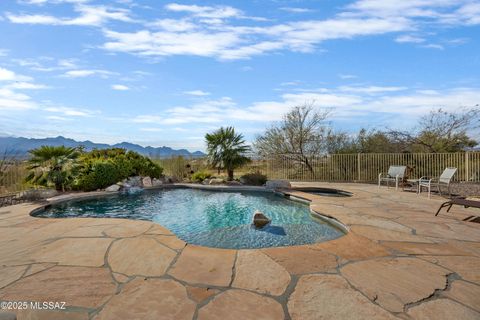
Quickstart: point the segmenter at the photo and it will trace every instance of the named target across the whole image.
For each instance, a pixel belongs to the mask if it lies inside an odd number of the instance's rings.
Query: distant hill
[[[121,148],[137,152],[143,155],[155,158],[162,158],[174,156],[201,157],[205,155],[204,153],[200,151],[190,152],[185,149],[176,150],[166,146],[160,147],[153,147],[149,146],[145,147],[135,144],[124,142],[112,145],[106,144],[95,143],[91,141],[78,141],[60,136],[57,137],[41,139],[18,137],[0,137],[0,156],[6,153],[20,157],[24,157],[28,155],[28,151],[39,147],[43,145],[56,146],[64,145],[70,147],[74,147],[83,146],[88,151],[94,149],[117,148]]]

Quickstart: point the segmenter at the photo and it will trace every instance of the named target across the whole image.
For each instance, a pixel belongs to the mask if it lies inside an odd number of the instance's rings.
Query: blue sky
[[[1,0],[0,8],[0,134],[32,137],[63,136],[109,143],[128,141],[144,145],[182,147],[192,150],[203,149],[204,134],[221,126],[234,125],[250,141],[292,107],[312,101],[317,107],[332,109],[330,124],[337,130],[355,132],[362,128],[408,128],[422,115],[438,106],[451,111],[480,104],[480,2],[469,0],[370,0],[342,1],[316,0],[190,1],[172,2],[166,1],[24,0]]]

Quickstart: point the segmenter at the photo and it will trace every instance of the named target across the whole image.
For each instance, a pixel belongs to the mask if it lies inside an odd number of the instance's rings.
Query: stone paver
[[[153,223],[144,221],[139,221],[125,220],[124,223],[128,223],[128,229],[122,224],[105,229],[104,232],[107,236],[117,238],[130,237],[134,237],[145,233],[152,227]]]
[[[278,264],[269,257],[261,252],[256,250],[243,250],[238,252],[235,267],[235,278],[232,284],[233,287],[245,289],[276,296],[281,295],[285,290],[290,282],[290,275],[282,266]]]
[[[56,266],[47,270],[43,271],[17,281],[13,284],[0,290],[0,300],[17,301],[43,301],[66,302],[66,306],[74,306],[90,308],[97,308],[105,302],[111,296],[115,293],[116,286],[113,282],[108,269],[104,268]]]
[[[160,244],[152,238],[146,237],[138,237],[136,238],[127,238],[119,240],[113,243],[108,254],[108,263],[114,272],[122,273],[129,276],[135,275],[152,276],[162,276],[170,265],[178,253]]]
[[[422,258],[435,263],[446,268],[455,272],[459,275],[465,280],[471,281],[480,284],[480,257],[452,256],[424,256]]]
[[[460,280],[452,282],[450,290],[443,292],[443,296],[450,298],[470,307],[470,308],[474,309],[480,313],[480,286]]]
[[[378,306],[372,303],[359,292],[351,288],[345,279],[337,275],[305,275],[300,278],[288,302],[288,310],[293,320],[342,319],[363,319],[367,320],[374,319],[396,319],[391,314]]]
[[[391,254],[385,247],[374,242],[364,237],[349,233],[349,234],[334,240],[323,242],[309,246],[313,248],[321,249],[336,255],[344,259],[351,260],[356,260],[375,257],[387,256]]]
[[[195,303],[188,298],[186,289],[179,283],[173,280],[161,279],[150,279],[136,278],[124,286],[121,292],[110,300],[94,320],[127,319],[157,320],[184,319],[192,319],[195,309]]]
[[[186,245],[186,243],[175,236],[156,235],[158,236],[155,236],[155,239],[168,247],[175,250],[179,250],[183,249]]]
[[[351,227],[352,231],[357,234],[363,236],[372,240],[397,241],[405,241],[423,243],[433,243],[433,241],[427,239],[410,233],[396,231],[394,230],[388,230],[376,227],[355,225]]]
[[[28,266],[14,266],[10,267],[0,267],[0,288],[2,288],[15,281],[21,278],[21,277],[25,272],[27,270]]]
[[[33,310],[23,310],[17,313],[17,320],[77,320],[89,320],[89,315],[87,311],[77,311],[79,312],[65,311]]]
[[[37,250],[33,256],[36,261],[41,262],[53,262],[62,265],[88,266],[99,267],[104,265],[104,258],[108,247],[111,243],[113,239],[103,238],[63,238],[65,239],[60,239],[41,247],[41,249]]]
[[[297,246],[299,247],[283,248],[272,248],[261,250],[275,261],[286,269],[290,274],[304,274],[318,272],[336,272],[337,262],[335,256],[329,253],[320,250],[316,250],[305,246]]]
[[[211,288],[195,287],[191,286],[187,286],[186,288],[189,295],[191,299],[192,299],[196,302],[199,303],[219,293],[220,291],[221,290]]]
[[[39,272],[52,267],[56,265],[57,264],[51,263],[38,263],[34,264],[31,264],[30,266],[24,275],[24,277],[26,277],[28,276]]]
[[[36,319],[40,320],[71,319],[174,319],[254,319],[391,319],[397,316],[402,319],[479,318],[480,274],[480,224],[461,221],[466,216],[478,214],[479,210],[454,207],[450,213],[435,217],[434,213],[443,199],[433,196],[431,200],[408,193],[369,185],[317,183],[313,185],[350,191],[354,196],[347,198],[327,197],[295,192],[299,196],[312,201],[310,208],[340,221],[349,231],[347,235],[331,241],[301,246],[252,250],[229,250],[200,247],[186,244],[164,227],[152,222],[121,219],[80,218],[57,219],[33,217],[29,215],[39,204],[21,204],[0,209],[0,300],[65,301],[70,308],[66,311],[38,311],[18,312],[18,319]],[[77,194],[57,198],[67,199],[83,196]]]
[[[235,250],[216,249],[189,245],[182,252],[176,263],[169,272],[169,274],[178,279],[193,284],[203,284],[217,286],[227,286],[230,284],[232,277],[232,270],[235,258]]]
[[[395,242],[383,241],[382,245],[391,249],[401,252],[414,255],[430,255],[434,254],[445,255],[468,255],[471,254],[467,251],[462,250],[455,246],[451,245],[447,243],[422,243],[400,242]]]
[[[273,320],[284,319],[285,316],[281,305],[273,299],[246,291],[232,289],[218,295],[205,306],[200,309],[198,315],[198,320],[236,320],[240,319],[245,320],[256,320],[260,319],[265,320]]]
[[[476,320],[480,319],[480,313],[463,306],[460,304],[450,300],[446,299],[438,299],[423,303],[408,310],[408,313],[412,318],[421,320],[424,319],[447,320],[455,319],[470,320]]]
[[[446,277],[450,272],[445,269],[430,263],[414,258],[382,258],[378,259],[357,262],[349,264],[341,268],[341,274],[356,288],[362,292],[373,301],[393,312],[402,312],[405,304],[413,303],[421,300],[433,294],[436,289],[444,289],[446,286]]]

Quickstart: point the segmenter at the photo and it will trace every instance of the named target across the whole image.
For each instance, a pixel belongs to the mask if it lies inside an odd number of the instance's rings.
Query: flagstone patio
[[[348,198],[317,196],[300,192],[291,192],[296,196],[311,200],[311,208],[317,212],[337,219],[350,230],[346,235],[335,240],[310,245],[252,250],[225,250],[188,245],[164,228],[154,223],[130,220],[83,218],[54,219],[36,218],[29,215],[39,204],[24,204],[0,208],[0,301],[39,301],[66,302],[66,310],[10,310],[20,319],[299,319],[480,319],[480,224],[461,221],[467,216],[480,214],[480,210],[456,207],[435,217],[434,213],[443,200],[435,196],[430,200],[423,196],[369,185],[316,183],[315,186],[343,189],[354,194]]]

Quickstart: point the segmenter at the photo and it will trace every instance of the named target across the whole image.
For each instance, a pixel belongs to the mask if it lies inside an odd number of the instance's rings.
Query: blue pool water
[[[211,247],[242,249],[308,244],[334,239],[343,235],[341,231],[329,224],[311,215],[308,205],[292,201],[269,192],[224,192],[189,189],[165,189],[144,191],[133,193],[126,193],[105,197],[64,203],[53,206],[35,215],[45,217],[102,217],[125,218],[152,221],[166,227],[187,243]],[[262,229],[256,229],[250,225],[255,210],[260,210],[273,220],[270,225]]]

